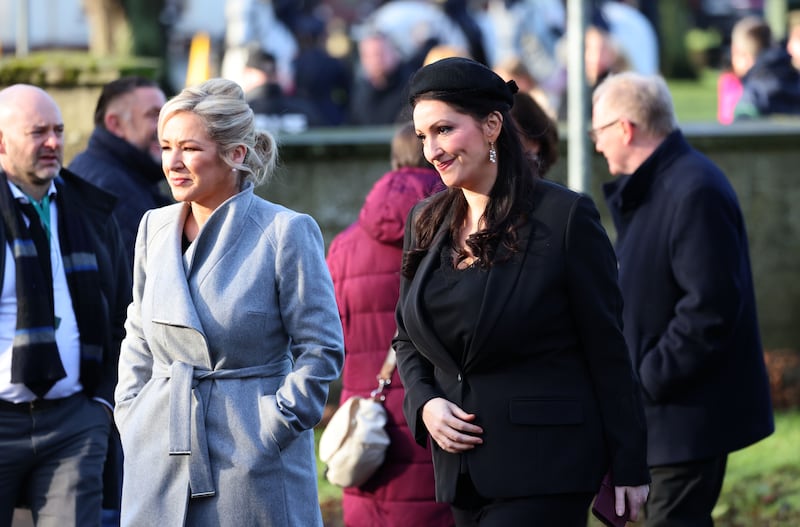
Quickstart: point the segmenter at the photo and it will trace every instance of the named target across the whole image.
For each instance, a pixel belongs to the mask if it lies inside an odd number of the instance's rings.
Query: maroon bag
[[[627,522],[630,520],[629,511],[626,503],[626,509],[623,516],[617,516],[615,509],[615,493],[613,483],[612,485],[610,475],[608,472],[604,477],[592,507],[592,514],[605,525],[611,527],[625,527]]]

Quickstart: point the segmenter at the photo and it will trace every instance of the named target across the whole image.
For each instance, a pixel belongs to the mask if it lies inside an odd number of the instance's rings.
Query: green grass
[[[317,456],[318,494],[324,523],[325,527],[343,527],[341,504],[342,489],[330,483],[324,477],[325,465],[319,458],[319,452],[318,447],[323,428],[319,427],[315,429],[315,448]]]
[[[800,526],[800,410],[776,413],[776,431],[773,435],[758,443],[731,455],[721,496],[714,513],[718,527]]]
[[[776,471],[788,465],[792,465],[800,470],[800,409],[788,412],[780,412],[776,414],[776,432],[769,437],[743,450],[734,453],[730,456],[725,488],[735,485],[746,479]]]
[[[666,80],[673,98],[676,114],[680,123],[697,122],[717,122],[717,90],[716,85],[719,75],[719,71],[711,69],[706,69],[699,75],[697,80]]]
[[[328,482],[324,477],[325,465],[319,458],[319,451],[318,449],[319,441],[323,428],[316,428],[315,432],[317,460],[318,486],[318,491],[320,502],[325,502],[331,500],[337,500],[341,499],[342,489]]]

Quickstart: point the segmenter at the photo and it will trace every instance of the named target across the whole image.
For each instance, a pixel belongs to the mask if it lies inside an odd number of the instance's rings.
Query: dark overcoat
[[[78,177],[68,170],[62,168],[58,176],[63,184],[60,188],[63,200],[67,205],[69,212],[82,215],[88,238],[95,251],[97,262],[103,310],[94,314],[96,323],[108,328],[105,332],[107,339],[103,348],[102,364],[99,378],[87,378],[82,376],[80,380],[88,396],[102,398],[110,404],[114,401],[114,391],[117,380],[117,368],[120,346],[124,336],[124,325],[127,307],[131,299],[131,275],[117,223],[112,218],[114,197]],[[5,251],[0,251],[0,285],[5,271]],[[5,229],[0,226],[0,245],[7,243]]]
[[[68,167],[79,176],[115,196],[116,204],[113,210],[113,215],[120,227],[128,259],[132,264],[136,233],[142,216],[147,210],[170,204],[172,200],[161,192],[159,185],[165,178],[160,164],[151,158],[148,153],[138,149],[134,145],[103,128],[97,127],[90,136],[86,150],[77,154]]]
[[[774,429],[768,383],[760,339],[746,231],[738,200],[727,178],[709,159],[690,147],[680,131],[676,129],[634,173],[607,184],[604,189],[617,232],[620,283],[624,300],[624,334],[643,388],[648,428],[648,460],[650,465],[674,464],[722,455],[751,444],[769,435]]]
[[[112,404],[114,400],[120,344],[124,336],[124,325],[127,307],[131,299],[131,273],[125,246],[117,223],[113,217],[115,198],[103,190],[89,183],[66,169],[61,169],[59,177],[64,184],[61,188],[63,199],[69,209],[69,213],[82,214],[90,242],[94,248],[97,261],[103,310],[94,314],[94,322],[106,327],[107,340],[103,348],[103,355],[99,378],[88,378],[83,374],[80,380],[87,395],[100,398]],[[113,430],[109,442],[109,449],[104,469],[104,488],[103,507],[114,509],[119,507],[119,495],[117,483],[121,477],[117,451],[113,447],[119,443]],[[0,285],[5,271],[5,250],[0,252]],[[7,242],[4,228],[0,227],[0,247]]]

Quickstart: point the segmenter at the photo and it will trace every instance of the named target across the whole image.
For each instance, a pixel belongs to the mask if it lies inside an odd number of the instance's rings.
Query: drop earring
[[[490,142],[489,145],[489,161],[494,164],[496,164],[497,160],[497,151],[496,151],[494,142]]]

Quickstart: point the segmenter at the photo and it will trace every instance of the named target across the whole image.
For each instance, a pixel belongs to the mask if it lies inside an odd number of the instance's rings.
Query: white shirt
[[[69,396],[82,390],[80,379],[80,336],[65,273],[58,235],[58,217],[55,199],[50,200],[50,252],[53,275],[53,286],[55,315],[61,319],[56,332],[56,341],[60,356],[67,376],[57,382],[45,396],[46,399],[55,399]],[[6,242],[4,249],[6,253],[2,287],[0,298],[0,399],[12,402],[27,402],[36,399],[36,395],[23,384],[10,382],[13,340],[16,329],[17,308],[16,291],[16,269],[14,257],[9,244]],[[9,186],[15,199],[29,200],[16,186],[9,182]],[[52,182],[48,193],[54,198],[56,192],[56,186]],[[22,214],[27,224],[29,219]]]

